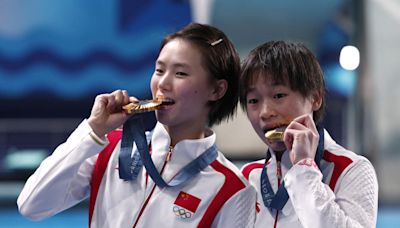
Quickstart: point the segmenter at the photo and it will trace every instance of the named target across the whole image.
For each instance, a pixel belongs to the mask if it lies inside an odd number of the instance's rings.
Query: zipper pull
[[[171,160],[173,148],[172,146],[169,146],[169,150],[166,157],[166,161],[169,162]]]

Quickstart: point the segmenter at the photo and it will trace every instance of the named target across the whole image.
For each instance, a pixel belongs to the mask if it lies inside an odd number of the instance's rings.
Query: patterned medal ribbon
[[[289,198],[289,196],[285,187],[284,180],[278,189],[277,193],[275,194],[269,181],[267,174],[267,163],[271,157],[271,153],[268,149],[264,166],[261,175],[260,187],[264,205],[266,207],[271,209],[282,210]],[[316,154],[314,160],[320,169],[320,162],[322,158],[324,150],[324,131],[323,127],[317,126],[317,129],[320,137]]]
[[[217,148],[215,144],[209,148],[201,155],[180,170],[178,174],[167,184],[161,176],[155,166],[151,158],[145,134],[145,132],[141,118],[137,116],[133,116],[123,125],[123,131],[120,154],[119,155],[119,174],[121,179],[128,180],[136,180],[142,166],[143,164],[150,176],[157,186],[161,188],[166,187],[174,187],[183,184],[209,165],[216,159],[218,155]],[[133,145],[134,142],[136,145],[137,149],[132,157],[131,156]]]

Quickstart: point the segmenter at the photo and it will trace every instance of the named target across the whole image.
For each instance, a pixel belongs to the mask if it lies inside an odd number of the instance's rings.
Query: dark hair
[[[175,33],[171,34],[164,38],[161,43],[160,50],[170,41],[176,39],[181,39],[189,42],[197,47],[202,54],[204,63],[206,68],[212,77],[217,80],[224,79],[227,81],[228,87],[224,96],[220,99],[209,104],[211,108],[208,119],[208,125],[211,126],[219,123],[223,120],[234,116],[237,107],[239,96],[240,58],[233,44],[223,32],[216,28],[211,26],[197,23],[192,23]]]
[[[325,108],[325,85],[323,73],[317,59],[307,47],[300,43],[294,43],[282,41],[272,41],[263,44],[257,47],[250,52],[247,58],[243,61],[240,82],[240,102],[243,109],[246,110],[246,98],[249,88],[258,77],[262,76],[276,84],[287,85],[294,91],[300,92],[304,97],[308,97],[315,91],[319,91],[322,98],[321,108],[313,113],[314,122],[318,123],[322,120]]]

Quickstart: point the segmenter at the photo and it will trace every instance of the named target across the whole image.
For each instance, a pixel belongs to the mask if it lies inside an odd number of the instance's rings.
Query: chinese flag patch
[[[195,213],[201,201],[201,199],[189,194],[182,191],[181,191],[177,197],[174,203],[174,204],[186,209],[194,213]]]

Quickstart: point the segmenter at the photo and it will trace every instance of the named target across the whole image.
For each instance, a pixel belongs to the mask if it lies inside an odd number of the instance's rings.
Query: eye
[[[247,102],[249,104],[254,104],[258,103],[258,99],[254,98],[250,98],[252,99],[248,99]]]
[[[180,77],[188,76],[188,74],[184,72],[176,72],[176,75]]]
[[[157,75],[162,75],[164,72],[165,71],[160,68],[156,68],[155,71]]]
[[[283,98],[287,96],[287,94],[283,93],[278,93],[274,95],[273,98],[275,99],[279,99]]]

